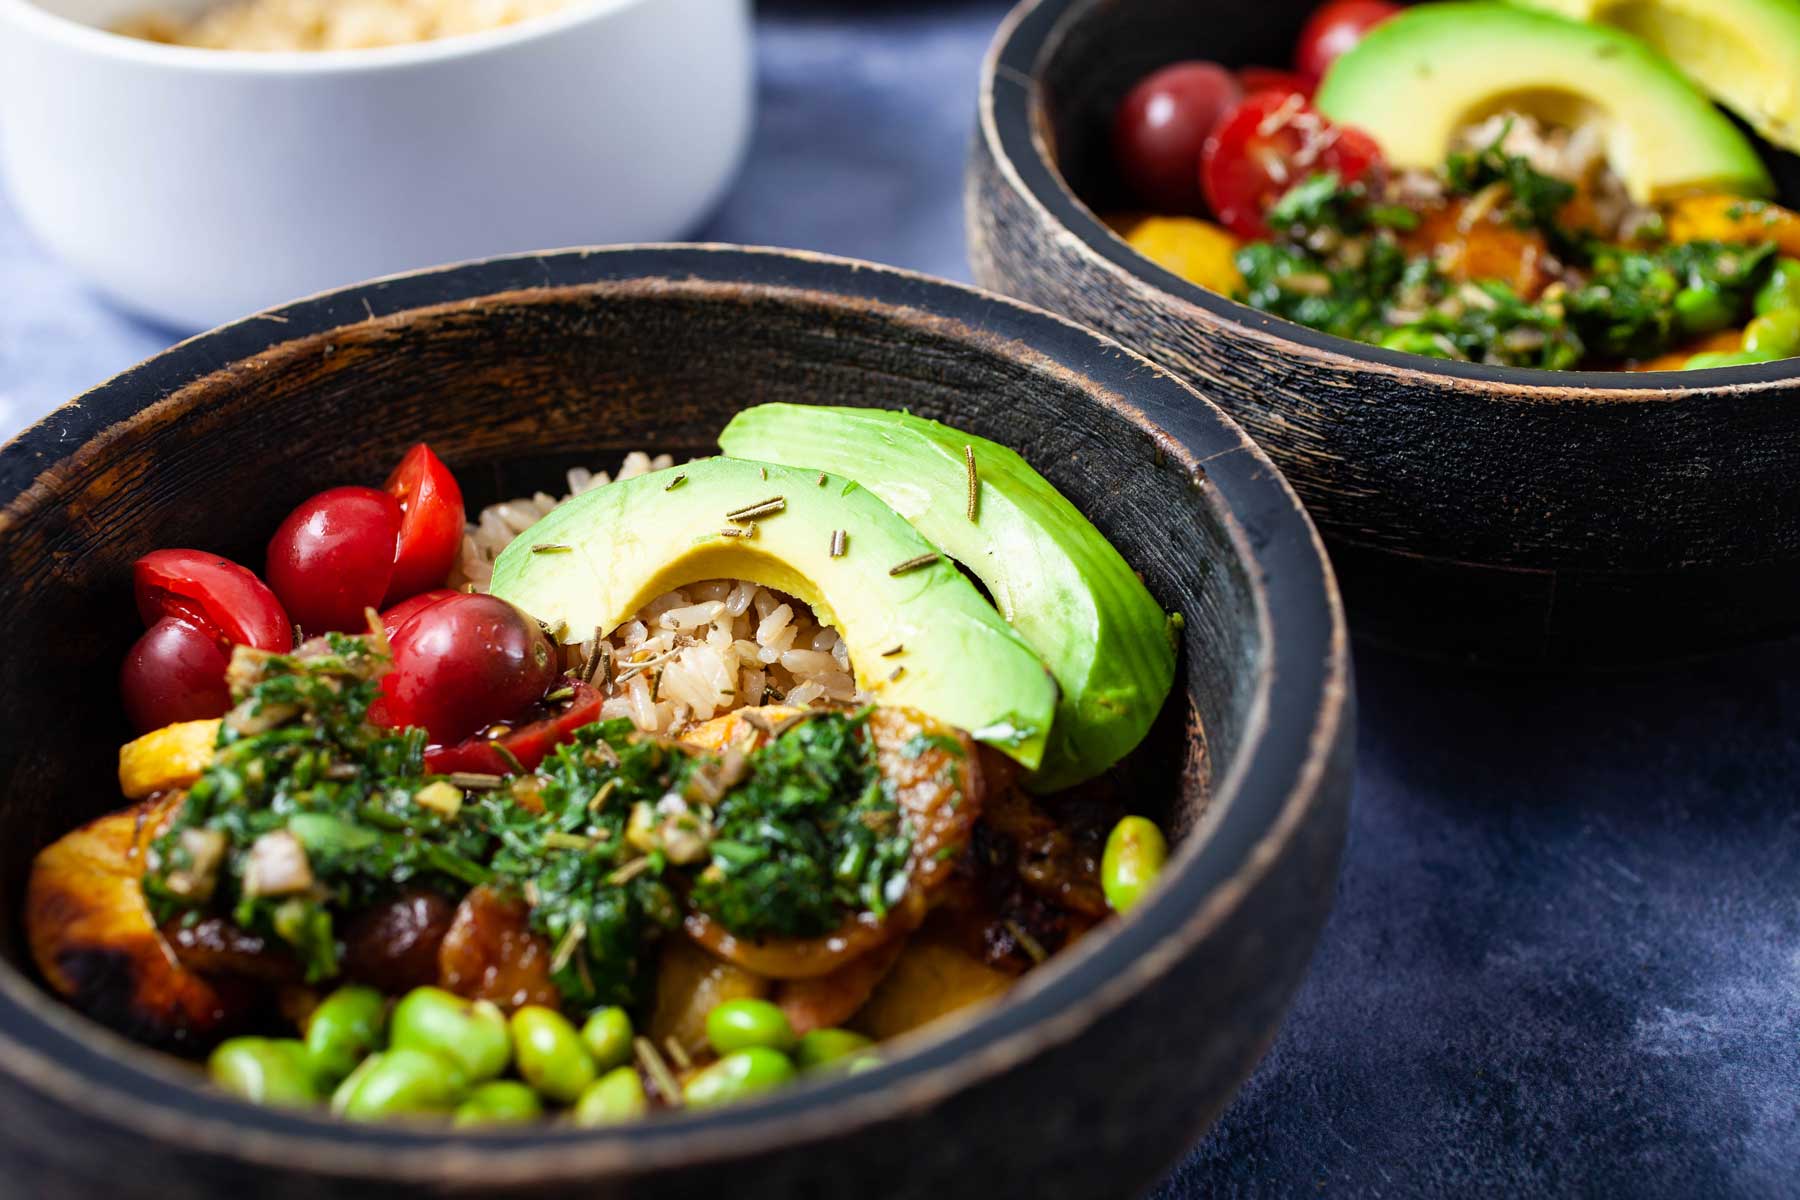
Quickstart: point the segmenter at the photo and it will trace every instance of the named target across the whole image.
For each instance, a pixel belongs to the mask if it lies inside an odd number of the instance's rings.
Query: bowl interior
[[[381,285],[295,307],[305,318],[257,317],[156,360],[26,434],[0,457],[1,603],[10,615],[15,643],[0,660],[0,715],[9,731],[0,749],[0,998],[29,987],[16,910],[33,853],[81,821],[121,806],[114,771],[116,746],[127,737],[112,680],[137,627],[127,578],[131,560],[156,546],[203,546],[259,567],[266,538],[289,507],[325,485],[378,481],[408,445],[426,439],[458,472],[471,507],[541,488],[558,491],[562,469],[578,464],[611,468],[629,448],[707,454],[720,427],[741,406],[768,401],[853,403],[908,408],[1013,446],[1072,498],[1141,573],[1160,603],[1186,619],[1179,675],[1162,730],[1136,762],[1135,801],[1186,841],[1185,862],[1229,802],[1208,805],[1261,732],[1269,620],[1245,535],[1194,458],[1128,401],[1048,356],[964,322],[870,300],[790,287],[684,278],[623,278],[409,307],[375,318],[370,303],[393,305]],[[1221,451],[1243,448],[1241,434],[1223,421]],[[1045,319],[1044,325],[1095,347],[1090,336]],[[116,1054],[135,1064],[147,1054],[120,1042]],[[1246,449],[1246,464],[1260,476],[1267,463]]]

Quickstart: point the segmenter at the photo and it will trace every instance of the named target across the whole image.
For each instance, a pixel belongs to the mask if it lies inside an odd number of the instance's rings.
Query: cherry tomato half
[[[1307,21],[1296,44],[1295,65],[1299,72],[1316,80],[1322,79],[1333,62],[1360,42],[1370,29],[1400,12],[1403,6],[1383,0],[1333,0],[1318,8]]]
[[[292,649],[292,624],[274,593],[248,569],[214,554],[185,549],[161,549],[144,556],[133,565],[135,599],[141,617],[148,626],[165,617],[176,617],[195,627],[217,632],[230,645],[241,644],[279,653]]]
[[[382,488],[399,502],[403,517],[397,543],[393,575],[382,602],[389,606],[420,593],[443,585],[456,559],[464,533],[465,513],[460,488],[446,466],[423,442],[408,451]]]
[[[411,597],[383,611],[380,617],[385,633],[391,643],[403,626],[420,612],[441,600],[462,594],[453,589],[437,588]]]
[[[266,578],[288,613],[309,635],[330,631],[350,632],[365,629],[364,609],[380,608],[394,573],[396,540],[404,518],[398,503],[389,493],[366,487],[338,487],[319,493],[297,507],[280,525],[268,546]]]
[[[575,731],[598,720],[603,697],[592,686],[575,680],[566,681],[573,693],[563,700],[536,707],[544,715],[531,719],[532,713],[518,714],[524,718],[506,733],[496,738],[479,733],[454,745],[432,747],[426,751],[425,766],[430,773],[469,772],[499,774],[536,768],[555,746],[570,739]]]
[[[200,628],[174,615],[157,618],[129,651],[121,667],[119,687],[128,718],[139,732],[149,732],[177,722],[222,716],[231,706],[225,675],[230,655],[217,631]]]
[[[1335,125],[1293,93],[1261,92],[1247,97],[1208,138],[1201,173],[1205,194],[1216,220],[1242,238],[1266,237],[1269,232],[1265,218],[1268,209],[1293,186],[1318,172],[1334,172],[1346,181],[1377,181],[1385,167],[1378,145],[1368,135],[1351,127]]]
[[[1196,169],[1207,137],[1219,120],[1237,104],[1243,94],[1233,74],[1218,63],[1190,60],[1166,66],[1145,77],[1128,92],[1113,115],[1112,140],[1115,159],[1124,178],[1142,205],[1164,215],[1199,214],[1203,203]]]
[[[525,711],[543,697],[560,671],[556,654],[545,634],[534,620],[504,600],[480,594],[457,594],[422,608],[399,629],[392,640],[393,668],[383,679],[380,717],[394,726],[422,726],[435,744],[448,746],[490,725]]]
[[[1310,101],[1317,88],[1317,80],[1288,70],[1261,66],[1247,66],[1239,69],[1236,74],[1244,95],[1265,91],[1298,93]]]

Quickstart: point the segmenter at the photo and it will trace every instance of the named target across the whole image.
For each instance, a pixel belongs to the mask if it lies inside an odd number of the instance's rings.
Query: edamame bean
[[[1769,278],[1758,290],[1754,298],[1754,311],[1759,315],[1786,309],[1800,309],[1800,260],[1784,257],[1775,262]]]
[[[495,1080],[476,1086],[453,1112],[453,1125],[470,1126],[527,1123],[542,1117],[543,1107],[536,1093],[526,1084],[513,1080]]]
[[[849,1075],[861,1074],[878,1068],[882,1065],[884,1060],[877,1054],[870,1052],[856,1055],[848,1060],[843,1067],[845,1073]]]
[[[758,1046],[730,1053],[690,1077],[683,1088],[683,1098],[688,1107],[703,1108],[732,1104],[772,1090],[791,1082],[796,1073],[793,1064],[785,1055],[771,1048]]]
[[[1750,322],[1745,330],[1744,351],[1757,354],[1770,361],[1800,354],[1800,309],[1781,309],[1759,316]]]
[[[256,1104],[287,1107],[313,1104],[321,1098],[311,1058],[305,1045],[298,1040],[239,1037],[222,1042],[208,1058],[208,1073],[216,1084],[232,1094]]]
[[[740,997],[720,1003],[710,1010],[706,1019],[707,1038],[714,1050],[722,1056],[753,1047],[763,1047],[786,1053],[794,1049],[797,1038],[785,1013],[773,1002],[751,997]]]
[[[1687,287],[1676,293],[1673,300],[1673,308],[1680,328],[1686,335],[1697,336],[1718,331],[1731,324],[1735,315],[1732,307],[1717,287]]]
[[[420,987],[407,994],[394,1009],[391,1022],[391,1046],[441,1054],[455,1064],[472,1084],[500,1076],[511,1059],[511,1042],[504,1014],[491,1002],[470,1000],[437,987]]]
[[[541,1006],[527,1006],[516,1011],[510,1020],[515,1056],[520,1075],[544,1097],[559,1103],[572,1103],[594,1082],[597,1072],[594,1060],[573,1025],[557,1011]]]
[[[371,1059],[372,1067],[357,1072],[357,1082],[343,1101],[342,1114],[347,1120],[374,1120],[400,1115],[427,1115],[452,1113],[468,1094],[467,1079],[454,1061],[429,1051],[410,1047],[395,1047]]]
[[[1102,888],[1109,904],[1116,912],[1123,913],[1135,905],[1154,883],[1166,860],[1167,848],[1162,833],[1154,823],[1143,817],[1127,816],[1119,821],[1109,835],[1104,848],[1101,867]]]
[[[577,1126],[594,1127],[620,1123],[640,1118],[649,1111],[648,1100],[640,1077],[634,1067],[620,1066],[607,1072],[582,1092],[573,1110],[573,1121]]]
[[[629,1016],[621,1007],[608,1007],[595,1010],[589,1016],[581,1029],[581,1038],[594,1059],[597,1070],[605,1072],[630,1062],[633,1055],[633,1027]]]
[[[867,1049],[874,1044],[870,1038],[852,1031],[838,1028],[824,1028],[810,1031],[799,1039],[794,1058],[796,1065],[804,1071],[840,1061]]]
[[[1706,352],[1694,355],[1688,359],[1681,370],[1696,370],[1732,366],[1749,365],[1769,361],[1764,355],[1748,351],[1738,352]]]
[[[386,1025],[386,1002],[381,993],[371,987],[345,986],[334,991],[313,1012],[307,1023],[305,1043],[317,1073],[323,1081],[334,1084],[342,1080],[371,1052],[379,1046]]]
[[[1379,344],[1384,348],[1434,357],[1445,357],[1445,352],[1438,336],[1422,329],[1402,327],[1394,330],[1384,336]]]
[[[360,1084],[363,1078],[374,1070],[385,1054],[375,1053],[366,1058],[353,1069],[337,1086],[330,1096],[330,1109],[333,1114],[342,1116],[350,1098]]]

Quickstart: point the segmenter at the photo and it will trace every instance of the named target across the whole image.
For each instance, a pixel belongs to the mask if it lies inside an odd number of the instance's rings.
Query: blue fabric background
[[[1800,811],[1794,792],[1800,760],[1800,647],[1788,645],[1667,671],[1579,682],[1481,678],[1412,664],[1360,647],[1361,739],[1355,808],[1336,910],[1283,1035],[1222,1122],[1165,1183],[1163,1196],[1519,1194],[1800,1196]],[[959,192],[980,54],[1004,8],[993,0],[931,5],[786,0],[763,5],[760,46],[762,111],[751,158],[733,196],[700,235],[710,239],[817,248],[966,279]],[[0,200],[0,434],[9,435],[67,397],[170,343],[177,332],[149,328],[105,308],[30,243]]]

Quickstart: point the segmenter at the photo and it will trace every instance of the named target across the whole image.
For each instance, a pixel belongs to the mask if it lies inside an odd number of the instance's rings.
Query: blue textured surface
[[[1417,1195],[1421,1193],[1800,1196],[1800,738],[1800,648],[1786,646],[1651,675],[1575,683],[1472,678],[1360,650],[1361,744],[1356,803],[1338,903],[1309,978],[1275,1048],[1221,1123],[1164,1187],[1165,1196]],[[760,51],[763,107],[751,159],[736,191],[700,236],[858,255],[963,279],[960,189],[980,52],[1004,9],[993,0],[939,6],[789,0],[764,6]],[[0,200],[0,436],[174,338],[108,311],[29,244]]]

